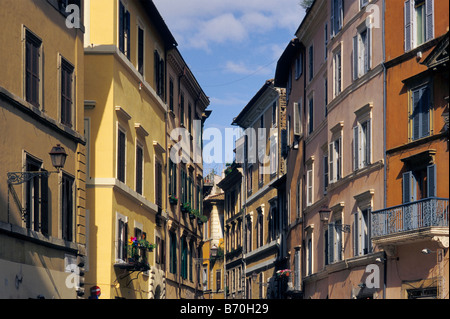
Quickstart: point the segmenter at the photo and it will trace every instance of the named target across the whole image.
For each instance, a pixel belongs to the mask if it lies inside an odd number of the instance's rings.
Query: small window
[[[120,128],[118,131],[118,135],[117,156],[117,179],[122,182],[125,183],[125,172],[126,150],[126,134]]]
[[[41,40],[31,33],[30,31],[26,30],[25,47],[25,97],[26,101],[37,107],[41,106],[40,105],[41,83],[41,47],[42,43]]]
[[[138,27],[138,72],[142,75],[144,75],[144,31],[139,25]]]
[[[61,184],[61,212],[62,238],[67,241],[74,241],[74,224],[75,220],[74,211],[74,178],[66,174],[63,174]]]
[[[431,108],[430,86],[426,85],[419,88],[417,88],[411,91],[411,95],[410,120],[410,134],[412,141],[417,140],[428,136],[431,134],[430,119],[432,106]]]
[[[409,51],[434,38],[434,0],[405,0],[404,17],[405,43],[405,51]]]
[[[369,71],[371,67],[371,29],[365,28],[359,32],[353,39],[353,62],[354,80],[358,79]]]
[[[142,146],[138,145],[137,144],[136,151],[136,192],[142,195],[143,191],[143,167],[144,163],[143,150]]]
[[[73,75],[74,67],[69,63],[63,59],[61,61],[61,119],[61,123],[66,125],[72,127],[73,123],[73,119],[72,119],[74,111],[73,108]]]
[[[342,28],[343,26],[343,0],[331,0],[331,35],[334,36],[338,34]]]
[[[342,88],[342,62],[341,51],[340,49],[334,53],[333,60],[334,83],[334,97],[338,96],[341,92]]]
[[[119,50],[130,60],[130,48],[131,44],[130,25],[130,14],[121,1],[119,1],[119,21],[118,25],[119,29]]]

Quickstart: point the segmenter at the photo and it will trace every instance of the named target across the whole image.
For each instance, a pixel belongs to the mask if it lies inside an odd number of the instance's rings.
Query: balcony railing
[[[449,199],[437,198],[429,198],[422,200],[413,202],[372,212],[371,223],[371,232],[372,238],[401,233],[428,227],[448,227],[449,223],[448,207],[449,203]]]

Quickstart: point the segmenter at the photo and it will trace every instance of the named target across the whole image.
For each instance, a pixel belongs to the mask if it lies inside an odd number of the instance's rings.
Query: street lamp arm
[[[25,183],[37,176],[42,177],[40,176],[48,177],[50,174],[55,173],[59,173],[59,171],[51,171],[53,172],[47,171],[31,171],[29,172],[8,172],[7,175],[7,180],[8,184],[15,185],[17,185]]]

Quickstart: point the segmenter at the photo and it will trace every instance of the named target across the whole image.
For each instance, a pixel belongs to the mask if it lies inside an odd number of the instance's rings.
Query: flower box
[[[176,205],[178,202],[178,198],[176,196],[170,195],[169,198],[169,203],[172,205]]]

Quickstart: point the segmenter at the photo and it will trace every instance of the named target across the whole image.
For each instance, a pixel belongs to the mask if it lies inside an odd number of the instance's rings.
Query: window
[[[371,164],[371,120],[369,119],[358,123],[353,129],[353,163],[355,171],[359,169],[363,168]]]
[[[217,270],[216,271],[216,291],[222,290],[221,289],[221,282],[222,278],[221,280],[222,275],[221,274],[221,270],[219,269]]]
[[[300,52],[297,57],[295,61],[295,78],[297,79],[302,75],[303,71],[303,53]]]
[[[411,105],[409,113],[410,133],[411,138],[413,141],[421,138],[429,136],[431,132],[430,128],[431,102],[432,100],[430,94],[431,91],[429,86],[426,85],[419,88],[417,88],[411,91]]]
[[[158,207],[162,208],[162,181],[163,183],[162,176],[162,165],[160,161],[156,159],[155,164],[155,203]]]
[[[138,145],[136,147],[136,192],[142,195],[143,191],[143,167],[144,161],[143,154],[143,150],[142,146]]]
[[[354,72],[353,76],[354,80],[355,80],[367,73],[371,67],[371,33],[369,28],[365,28],[358,33],[353,39],[353,72]]]
[[[192,114],[192,109],[191,104],[192,103],[188,102],[188,130],[191,136],[192,136],[192,121],[193,123]]]
[[[270,137],[270,172],[272,178],[277,173],[278,163],[278,144],[277,133],[273,133],[275,134]]]
[[[174,112],[174,85],[173,80],[174,79],[170,78],[169,83],[169,107],[170,111]]]
[[[116,260],[119,262],[126,262],[127,258],[127,248],[128,240],[127,242],[128,232],[128,218],[122,215],[118,214],[117,215],[116,221],[117,223],[117,237],[116,256]]]
[[[312,80],[314,76],[314,50],[312,44],[309,48],[308,53],[309,51],[309,81],[313,81]]]
[[[275,127],[277,124],[277,103],[275,100],[272,105],[272,127]]]
[[[324,30],[324,59],[326,62],[327,58],[327,54],[328,38],[328,25],[329,24],[325,23]]]
[[[324,96],[325,102],[324,100],[325,110],[325,117],[327,117],[328,113],[328,106],[327,108],[328,102],[328,80],[326,77],[324,80]]]
[[[371,213],[370,215],[371,209],[367,208],[362,210],[358,210],[354,215],[354,232],[353,230],[354,238],[354,256],[360,256],[365,255],[371,252],[370,226],[370,219]]]
[[[424,43],[434,38],[434,0],[407,0],[405,3],[404,18],[405,40],[405,51],[408,51],[419,46]]]
[[[118,134],[117,156],[117,179],[122,182],[125,183],[125,172],[126,150],[126,137],[125,132],[123,132],[119,127]]]
[[[328,156],[329,160],[329,172],[328,170],[329,177],[329,181],[330,183],[335,182],[342,178],[342,137],[338,137],[338,138],[333,141],[333,142],[329,144],[329,152]]]
[[[131,43],[130,28],[130,14],[121,1],[119,1],[119,24],[118,22],[119,28],[119,49],[129,60],[130,58],[130,47]]]
[[[44,174],[34,177],[26,182],[25,187],[25,220],[26,228],[48,235],[49,229],[49,217],[48,194],[48,176]],[[26,171],[29,172],[46,172],[41,169],[42,163],[27,155],[26,160]]]
[[[61,123],[66,125],[72,128],[73,101],[73,75],[74,67],[65,60],[63,58],[61,61]]]
[[[248,167],[247,172],[247,191],[250,195],[252,191],[252,185],[253,169],[253,165],[252,165]]]
[[[189,244],[189,279],[192,283],[193,281],[193,264],[194,246],[192,240]]]
[[[312,267],[313,261],[312,259],[313,255],[312,238],[311,239],[312,234],[309,234],[309,238],[307,240],[307,253],[306,251],[307,257],[307,274],[308,276],[312,274]]]
[[[328,229],[325,229],[324,234],[324,264],[325,266],[329,264],[329,260],[330,256],[329,251],[329,233]]]
[[[164,78],[165,73],[164,68],[165,70],[165,65],[164,61],[160,56],[159,52],[156,49],[154,52],[154,64],[155,84],[155,88],[156,92],[159,97],[164,98],[165,82],[165,76]]]
[[[339,50],[334,53],[333,60],[334,83],[334,97],[335,97],[341,93],[342,87],[342,66],[341,51],[339,47]]]
[[[144,75],[144,30],[139,25],[138,28],[138,62],[138,72],[142,75]]]
[[[313,132],[314,128],[314,99],[311,95],[308,102],[309,102],[308,123],[308,134],[310,134]]]
[[[302,112],[301,110],[302,106],[302,102],[301,99],[298,103],[296,102],[293,103],[293,107],[294,127],[294,135],[296,136],[300,136],[302,133],[302,129],[301,116]]]
[[[333,36],[337,35],[342,28],[343,26],[343,0],[331,0],[331,35]]]
[[[328,245],[329,243],[328,252],[328,262],[333,263],[342,260],[342,243],[343,245],[342,238],[342,219],[337,219],[332,223],[328,223]]]
[[[169,259],[170,257],[170,273],[175,274],[177,274],[177,237],[175,232],[169,232],[170,242],[169,252],[170,254]]]
[[[184,120],[185,122],[184,116],[185,118],[184,105],[184,94],[185,93],[181,92],[180,101],[180,125],[183,126],[184,126]]]
[[[177,197],[177,165],[174,163],[172,161],[169,156],[169,195],[171,195]]]
[[[313,194],[313,164],[311,163],[309,164],[307,164],[306,181],[307,187],[306,195],[307,199],[307,206],[309,206],[313,204],[313,199],[314,201]]]
[[[155,262],[160,265],[162,270],[165,270],[165,241],[158,236],[156,236],[156,247]]]
[[[295,249],[294,260],[294,289],[297,290],[301,290],[301,266],[300,262],[301,258],[300,253],[300,249],[298,248]]]
[[[183,167],[181,170],[181,186],[180,184],[181,201],[182,203],[186,203],[188,202],[187,189],[187,176],[186,171]]]
[[[324,169],[323,172],[324,176],[323,174],[324,182],[324,194],[328,193],[327,192],[328,185],[329,181],[329,173],[328,158],[328,154],[325,154],[323,160],[323,165]]]
[[[248,216],[247,218],[247,222],[246,237],[247,235],[246,242],[246,252],[248,253],[252,251],[252,220],[251,216]]]
[[[26,101],[37,107],[41,106],[40,105],[41,83],[40,75],[41,73],[41,40],[31,33],[30,31],[26,30],[25,43],[25,97]]]
[[[358,1],[360,2],[360,9],[362,9],[368,4],[369,0],[362,0]]]
[[[436,188],[436,177],[437,179],[436,170],[436,164],[426,166],[422,163],[417,163],[414,165],[414,169],[403,173],[403,203],[407,203],[412,202],[431,197],[435,197],[437,193]]]
[[[256,242],[257,248],[262,247],[264,244],[264,215],[261,207],[258,211],[257,224],[257,238]]]
[[[301,217],[301,180],[299,179],[297,183],[296,196],[296,217],[299,218]]]
[[[74,178],[66,174],[63,174],[61,184],[61,216],[62,234],[62,238],[67,241],[73,241],[74,217],[74,198],[73,194],[74,190],[73,188],[74,182]]]

